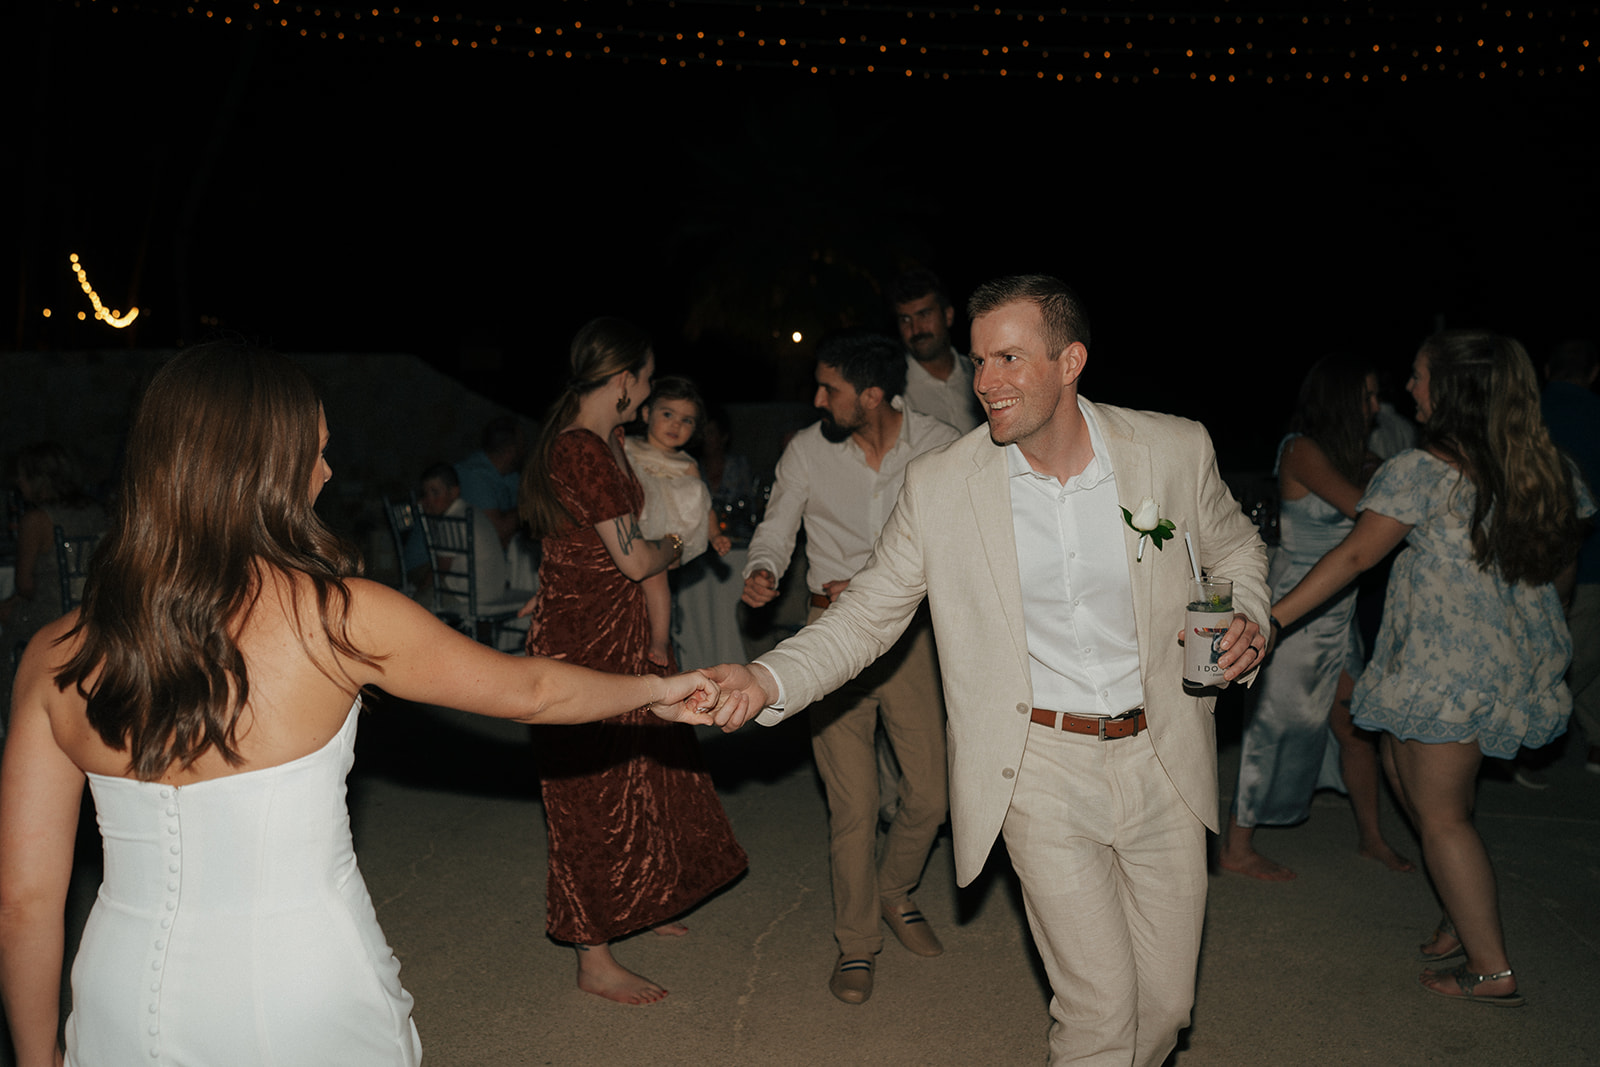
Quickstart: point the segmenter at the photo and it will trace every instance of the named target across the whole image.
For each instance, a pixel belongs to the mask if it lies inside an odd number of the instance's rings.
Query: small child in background
[[[721,557],[731,549],[731,539],[722,532],[708,489],[700,476],[697,461],[682,450],[695,439],[705,420],[705,405],[695,385],[685,377],[657,378],[650,396],[640,410],[645,436],[625,438],[626,456],[644,490],[644,504],[639,517],[641,534],[649,540],[676,534],[684,541],[680,567],[711,548]],[[651,627],[650,660],[666,667],[672,664],[671,642],[672,600],[666,571],[643,580]]]

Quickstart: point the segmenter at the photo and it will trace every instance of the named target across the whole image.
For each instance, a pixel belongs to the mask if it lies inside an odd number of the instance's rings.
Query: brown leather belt
[[[810,598],[810,606],[815,608],[826,609],[830,606],[832,602],[828,596],[821,594],[812,594]]]
[[[1135,735],[1149,727],[1144,708],[1136,709],[1115,717],[1080,716],[1069,713],[1033,708],[1030,717],[1030,722],[1070,732],[1097,737],[1102,740],[1116,739]]]

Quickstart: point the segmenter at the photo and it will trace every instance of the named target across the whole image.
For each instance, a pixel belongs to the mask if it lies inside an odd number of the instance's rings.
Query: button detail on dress
[[[1010,779],[1014,778],[1015,772],[1012,768],[1006,768],[1002,770],[1002,777],[1006,779]]]
[[[1018,713],[1026,715],[1030,712],[1030,706],[1025,703],[1018,703],[1015,707],[1015,709]]]

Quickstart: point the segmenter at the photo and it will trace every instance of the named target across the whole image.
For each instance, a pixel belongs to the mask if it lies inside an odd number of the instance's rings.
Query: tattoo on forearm
[[[629,555],[635,542],[642,540],[642,534],[635,518],[632,514],[620,517],[615,520],[615,529],[621,554],[625,556]]]

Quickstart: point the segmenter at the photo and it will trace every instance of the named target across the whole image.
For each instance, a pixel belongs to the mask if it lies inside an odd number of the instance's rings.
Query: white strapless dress
[[[421,1046],[411,1017],[412,999],[399,982],[399,963],[385,941],[353,852],[344,782],[353,762],[359,700],[337,735],[320,750],[287,764],[180,787],[89,774],[104,845],[104,878],[72,969],[73,1011],[66,1027],[67,1063],[76,1067],[268,1067],[420,1064]]]

